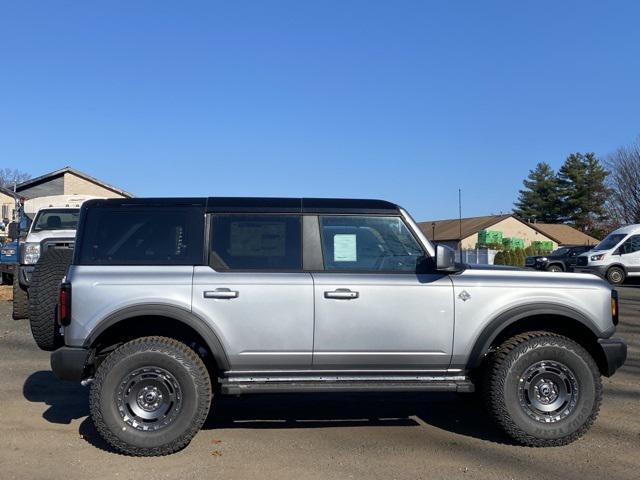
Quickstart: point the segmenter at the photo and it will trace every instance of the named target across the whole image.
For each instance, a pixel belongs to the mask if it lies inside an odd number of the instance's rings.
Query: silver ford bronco
[[[566,445],[583,435],[595,421],[602,399],[601,375],[610,376],[626,361],[626,343],[613,337],[618,319],[617,292],[596,275],[551,273],[456,264],[451,249],[430,244],[407,212],[392,203],[376,200],[265,198],[93,199],[82,205],[75,251],[49,250],[36,267],[33,279],[39,286],[41,315],[50,314],[51,335],[40,336],[40,347],[52,351],[51,366],[57,378],[91,384],[90,412],[98,432],[118,451],[133,455],[164,455],[185,447],[205,422],[214,392],[224,394],[301,392],[424,391],[480,393],[492,418],[517,442],[531,446]]]

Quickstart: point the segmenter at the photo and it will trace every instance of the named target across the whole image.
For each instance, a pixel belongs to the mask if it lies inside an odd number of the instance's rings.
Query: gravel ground
[[[309,479],[383,478],[388,479],[446,478],[527,479],[553,478],[572,479],[638,479],[640,469],[640,288],[622,288],[622,317],[618,333],[630,346],[628,363],[612,379],[604,379],[605,398],[598,422],[584,438],[567,447],[536,449],[514,445],[490,423],[483,411],[463,396],[444,394],[309,395],[267,396],[218,399],[204,428],[184,451],[163,458],[131,458],[112,453],[96,433],[88,414],[87,389],[77,384],[57,381],[49,370],[49,354],[38,350],[31,337],[27,321],[12,321],[9,301],[0,301],[0,403],[2,410],[0,433],[0,475],[1,479],[104,478],[183,478],[207,475],[218,478]]]

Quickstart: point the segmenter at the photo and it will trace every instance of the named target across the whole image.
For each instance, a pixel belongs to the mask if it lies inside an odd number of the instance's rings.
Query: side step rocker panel
[[[281,378],[257,378],[245,379],[235,378],[231,379],[225,378],[219,379],[222,394],[233,395],[259,393],[348,392],[414,392],[419,391],[430,392],[471,392],[475,390],[473,383],[466,377],[431,377],[427,379],[393,379],[389,378],[381,379],[354,379],[350,378],[312,379],[296,378],[285,381]]]

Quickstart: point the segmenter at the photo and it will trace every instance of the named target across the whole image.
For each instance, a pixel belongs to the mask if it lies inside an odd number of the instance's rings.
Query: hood
[[[76,230],[41,230],[43,231],[31,232],[26,236],[25,242],[31,242],[38,243],[45,239],[58,238],[64,239],[75,238],[76,234]]]

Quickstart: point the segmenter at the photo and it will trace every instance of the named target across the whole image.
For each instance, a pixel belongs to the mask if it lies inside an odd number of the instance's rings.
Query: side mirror
[[[8,237],[12,240],[18,240],[20,235],[20,227],[18,222],[11,222],[8,226]]]
[[[455,261],[455,251],[449,247],[442,245],[436,245],[436,269],[439,271],[450,272],[454,272],[458,270]]]

